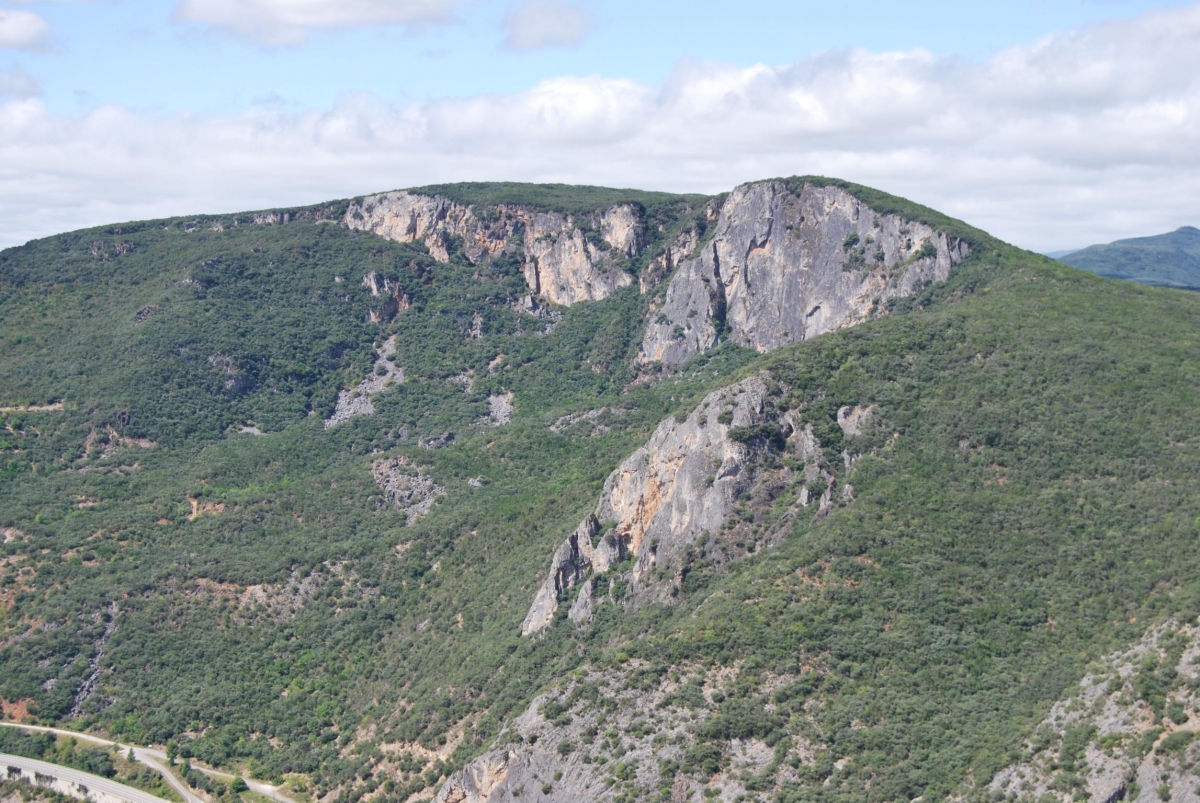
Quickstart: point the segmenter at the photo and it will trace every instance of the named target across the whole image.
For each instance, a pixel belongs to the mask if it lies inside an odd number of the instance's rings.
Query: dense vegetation
[[[803,770],[812,783],[785,792],[784,799],[891,800],[952,793],[968,774],[984,781],[1015,757],[1034,716],[1078,679],[1088,658],[1129,643],[1167,611],[1187,619],[1200,614],[1197,554],[1200,430],[1195,379],[1200,373],[1200,305],[1194,296],[1110,282],[1010,252],[975,262],[960,278],[914,302],[933,306],[922,314],[902,315],[782,350],[760,364],[794,391],[784,402],[828,423],[841,405],[876,405],[879,417],[867,434],[842,440],[836,427],[824,427],[834,448],[864,453],[851,478],[857,500],[826,520],[800,524],[782,547],[708,576],[691,595],[704,608],[648,612],[639,625],[649,632],[630,653],[668,664],[701,658],[723,665],[745,660],[759,674],[811,674],[782,700],[817,714],[818,727],[795,727],[790,735],[827,744],[825,760]],[[958,304],[936,304],[960,291],[956,284],[986,277],[987,284]],[[832,762],[845,755],[851,762],[835,772]]]
[[[887,317],[762,357],[727,345],[668,377],[640,376],[632,365],[648,304],[633,286],[600,303],[573,306],[556,322],[522,313],[510,303],[527,291],[515,261],[437,263],[422,249],[351,232],[316,217],[280,225],[196,226],[183,219],[72,233],[1,252],[0,479],[0,696],[45,721],[69,721],[135,742],[179,741],[193,757],[271,777],[306,772],[316,791],[405,800],[483,750],[538,691],[570,669],[645,661],[659,676],[681,665],[740,666],[742,676],[678,771],[701,777],[723,767],[733,738],[821,744],[819,756],[776,794],[782,801],[935,799],[991,776],[1091,657],[1137,638],[1149,623],[1169,614],[1199,614],[1200,438],[1200,296],[1104,280],[1002,245],[974,229],[884,194],[844,184],[877,207],[925,220],[971,240],[975,253],[950,282],[893,305]],[[519,626],[553,549],[593,506],[605,475],[666,416],[690,409],[705,392],[765,368],[787,389],[779,403],[803,412],[830,453],[862,452],[851,477],[857,499],[818,522],[800,517],[784,544],[729,565],[698,552],[677,606],[621,613],[609,606],[590,632],[556,625],[544,639],[520,639]],[[665,232],[689,223],[698,199],[570,188],[470,185],[440,189],[465,201],[556,203],[579,210],[628,199],[662,211]],[[413,526],[380,496],[370,465],[399,454],[424,467],[447,495]],[[394,333],[406,382],[374,398],[376,414],[324,429],[338,392],[371,371],[375,345]],[[371,270],[401,284],[413,307],[383,325],[365,323],[375,303],[360,281]],[[835,425],[838,408],[877,405],[870,429],[851,439]],[[409,765],[397,778],[373,777],[384,744],[404,744]],[[512,424],[489,426],[487,397],[511,390],[517,403]],[[549,428],[564,415],[603,408],[602,427]],[[421,448],[427,437],[454,432],[447,449]],[[761,682],[776,675],[796,680],[768,694]],[[447,745],[435,763],[414,758]],[[266,435],[237,434],[252,423]]]
[[[534,184],[503,182],[469,182],[456,184],[430,185],[410,190],[418,194],[442,196],[458,203],[482,207],[502,204],[526,206],[541,210],[575,214],[607,209],[622,203],[635,203],[649,208],[676,205],[682,203],[701,204],[709,199],[705,195],[684,195],[628,189],[616,189],[600,187],[556,184]]]

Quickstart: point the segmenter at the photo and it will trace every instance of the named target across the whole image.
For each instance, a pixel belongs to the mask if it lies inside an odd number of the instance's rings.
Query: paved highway
[[[5,754],[0,754],[0,776],[7,778],[13,775],[11,768],[18,768],[28,773],[51,777],[68,784],[84,787],[94,794],[98,793],[130,803],[165,803],[162,799],[143,791],[97,775],[35,759]]]
[[[58,728],[10,723],[0,723],[0,727],[11,727],[28,731],[48,733],[73,737],[105,746],[116,745],[123,755],[132,748],[136,760],[145,764],[160,773],[173,789],[181,795],[187,803],[206,803],[167,768],[167,757],[165,752],[151,748],[125,744],[79,732]],[[246,778],[245,781],[250,789],[282,803],[297,803],[283,793],[280,788],[257,780]],[[192,764],[193,768],[209,776],[225,781],[232,781],[235,775]],[[161,798],[152,798],[161,803]]]

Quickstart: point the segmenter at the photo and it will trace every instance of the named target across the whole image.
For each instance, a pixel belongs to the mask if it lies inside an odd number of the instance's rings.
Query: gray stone
[[[715,233],[697,257],[682,261],[670,283],[661,309],[652,313],[638,360],[674,368],[716,345],[723,330],[733,342],[763,352],[867,320],[886,299],[911,295],[928,282],[943,282],[968,252],[967,245],[924,224],[874,212],[851,194],[838,188],[807,185],[796,195],[783,182],[770,181],[740,186],[729,195],[720,212]],[[925,243],[932,245],[932,254],[922,256]]]
[[[837,416],[837,421],[844,434],[851,436],[861,435],[862,428],[869,419],[874,411],[874,406],[865,408],[858,406],[853,407],[845,406],[839,409]]]
[[[443,198],[398,191],[367,197],[349,207],[342,221],[349,229],[367,231],[403,243],[422,242],[436,260],[449,262],[449,237],[461,238],[465,255],[473,264],[509,250],[514,237],[521,243],[525,259],[523,270],[530,292],[555,304],[569,306],[580,301],[599,300],[632,283],[634,278],[623,269],[623,261],[637,257],[646,245],[640,208],[628,203],[579,216],[539,211],[527,206],[502,204],[479,209]],[[599,235],[594,239],[586,235],[589,231]]]
[[[410,526],[419,518],[429,513],[437,499],[446,493],[444,488],[435,484],[432,478],[427,475],[424,468],[414,464],[411,459],[403,456],[380,461],[372,465],[372,473],[385,498],[404,511],[406,519],[406,526]]]
[[[659,425],[647,442],[608,476],[597,508],[556,551],[550,572],[539,590],[521,629],[525,635],[537,632],[549,626],[562,595],[584,577],[589,569],[601,575],[629,555],[635,558],[631,585],[638,603],[670,601],[675,569],[684,550],[706,531],[714,532],[723,525],[740,493],[749,485],[758,447],[728,437],[732,428],[753,426],[767,420],[767,378],[757,375],[706,397],[683,421],[671,417]],[[614,523],[596,543],[601,521]]]
[[[382,392],[392,385],[403,383],[405,379],[403,369],[394,363],[396,339],[393,334],[377,351],[377,358],[370,375],[365,378],[352,389],[340,391],[334,413],[323,423],[326,430],[355,417],[375,414],[375,409],[370,397]]]

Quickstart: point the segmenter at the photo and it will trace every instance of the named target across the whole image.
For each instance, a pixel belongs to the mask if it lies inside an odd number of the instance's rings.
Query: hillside
[[[289,782],[299,796],[323,800],[799,800],[1106,799],[1119,787],[1155,801],[1158,788],[1125,783],[1166,742],[1180,791],[1191,787],[1192,676],[1184,661],[1199,608],[1200,459],[1200,297],[1107,280],[1025,252],[916,204],[830,178],[758,181],[714,198],[553,186],[466,185],[393,192],[302,209],[133,223],[61,235],[0,252],[2,472],[0,476],[0,689],[5,715],[78,726],[137,742],[177,743],[183,755]],[[1151,669],[1138,664],[1122,706],[1143,712],[1119,725],[1064,732],[1060,712],[1142,644],[1162,645]]]
[[[1156,236],[1120,240],[1106,245],[1096,245],[1064,255],[1060,261],[1104,276],[1135,281],[1147,284],[1194,289],[1200,287],[1200,230],[1193,227],[1183,227],[1173,232]]]

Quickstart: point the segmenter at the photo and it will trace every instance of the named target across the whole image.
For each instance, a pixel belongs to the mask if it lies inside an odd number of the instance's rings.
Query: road
[[[0,727],[10,727],[28,731],[68,736],[106,746],[116,746],[123,755],[132,749],[136,760],[150,767],[161,774],[171,787],[182,796],[187,803],[207,803],[198,796],[172,772],[168,768],[168,760],[165,752],[152,748],[126,744],[71,730],[42,726],[37,726],[14,723],[0,723]],[[246,778],[247,786],[253,791],[271,798],[282,803],[297,803],[281,792],[281,788],[257,780]],[[209,776],[227,782],[233,780],[235,776],[231,774],[193,764],[193,768]],[[161,799],[153,798],[160,803]]]
[[[51,777],[69,784],[82,786],[93,792],[99,792],[128,803],[163,803],[162,799],[143,791],[108,779],[97,775],[35,759],[5,754],[0,754],[0,774],[7,778],[13,767],[19,768],[25,772]]]

